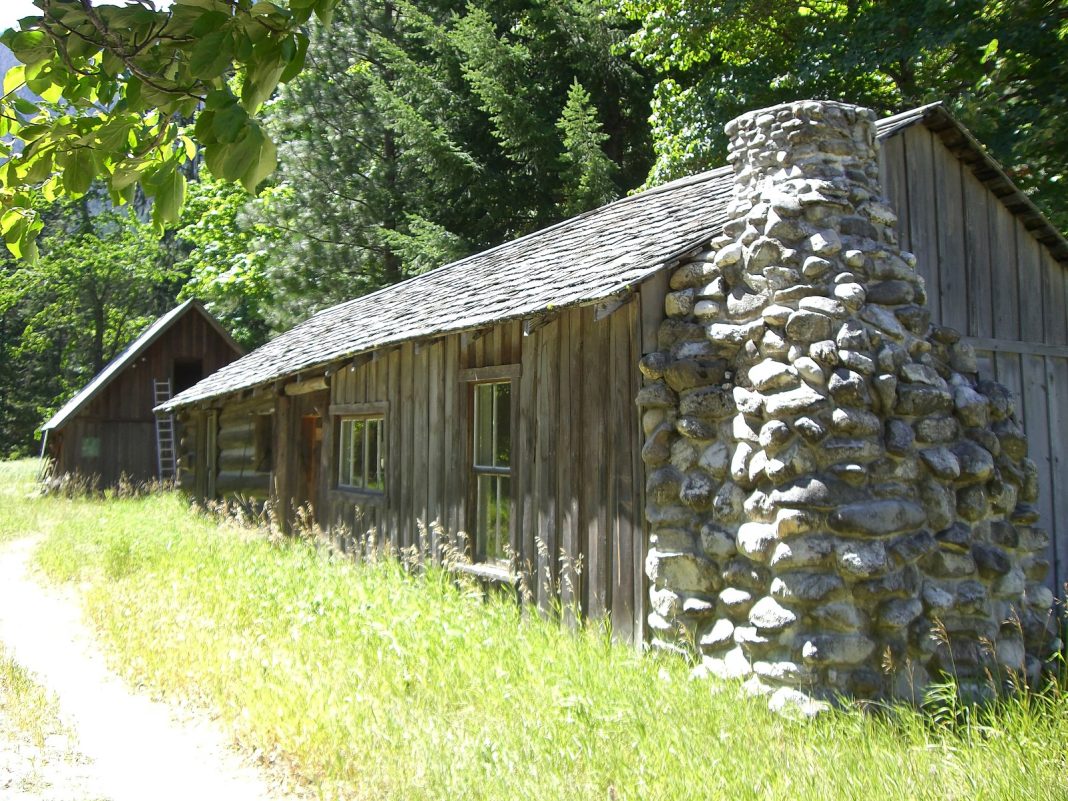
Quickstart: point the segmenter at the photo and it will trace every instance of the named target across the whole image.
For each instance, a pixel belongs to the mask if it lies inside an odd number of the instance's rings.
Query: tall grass
[[[411,576],[391,560],[355,564],[300,539],[275,543],[192,512],[177,494],[128,499],[64,501],[54,498],[19,499],[51,524],[38,561],[55,580],[83,582],[88,610],[125,674],[173,696],[197,698],[229,721],[240,741],[286,760],[302,779],[328,798],[405,799],[763,799],[770,798],[887,799],[1068,799],[1068,697],[1062,692],[1028,695],[964,715],[928,716],[903,707],[873,714],[839,710],[808,722],[771,714],[762,699],[745,698],[736,686],[689,680],[683,660],[644,655],[613,643],[596,625],[573,634],[502,599],[459,586],[438,569]]]
[[[27,501],[38,492],[36,479],[41,463],[35,459],[25,459],[17,461],[0,461],[0,543],[12,538],[41,531],[45,523],[42,519],[43,510],[41,506]]]
[[[58,702],[31,674],[14,661],[6,649],[0,644],[0,719],[4,722],[6,731],[0,731],[0,736],[15,734],[28,738],[31,743],[39,748],[44,746],[46,737],[52,734],[64,732],[65,728],[60,720]]]

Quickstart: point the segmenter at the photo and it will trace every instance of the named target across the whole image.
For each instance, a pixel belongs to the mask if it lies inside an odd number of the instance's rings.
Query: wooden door
[[[317,414],[311,414],[302,416],[301,426],[300,477],[298,481],[298,491],[301,496],[297,499],[300,506],[309,503],[313,505],[317,497],[319,483],[323,433],[323,421],[321,416]]]

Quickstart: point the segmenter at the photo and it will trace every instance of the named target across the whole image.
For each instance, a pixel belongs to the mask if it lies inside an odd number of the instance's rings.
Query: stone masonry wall
[[[1043,585],[1047,534],[1036,526],[1037,475],[1007,389],[977,376],[974,353],[956,331],[930,325],[924,287],[912,255],[897,248],[894,214],[880,192],[873,112],[839,103],[805,101],[746,114],[727,126],[737,186],[724,231],[705,252],[673,271],[657,352],[642,359],[645,384],[638,397],[646,437],[647,513],[653,534],[645,568],[651,580],[651,625],[656,645],[699,652],[705,672],[748,679],[752,689],[773,692],[774,703],[838,695],[915,698],[943,670],[976,687],[1037,671],[1051,643],[1049,590]]]

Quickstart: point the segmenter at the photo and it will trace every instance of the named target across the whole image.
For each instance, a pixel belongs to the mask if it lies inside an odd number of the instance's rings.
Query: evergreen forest
[[[933,101],[944,101],[1061,230],[1068,231],[1068,8],[1064,0],[718,0],[327,0],[262,3],[294,26],[296,46],[270,51],[207,24],[213,0],[177,0],[175,14],[201,13],[187,33],[192,75],[212,91],[171,102],[128,52],[95,85],[77,66],[94,55],[71,46],[46,64],[38,31],[4,33],[0,70],[6,73],[0,118],[2,232],[10,248],[0,259],[0,457],[34,452],[40,424],[158,316],[189,297],[199,298],[248,349],[317,311],[538,229],[633,192],[725,163],[724,123],[743,111],[806,96],[862,103],[885,115]],[[172,152],[132,173],[106,166],[109,149],[126,151],[138,134],[130,113],[161,131],[177,131]],[[56,104],[47,119],[70,142],[90,142],[52,155],[29,118],[42,104]],[[72,110],[95,105],[98,126],[90,131]],[[42,0],[45,6],[76,9],[73,0]],[[66,89],[53,97],[59,71]]]

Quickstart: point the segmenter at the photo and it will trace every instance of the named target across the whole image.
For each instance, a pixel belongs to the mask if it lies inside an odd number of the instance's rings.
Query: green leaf
[[[305,62],[308,45],[308,37],[302,33],[295,34],[295,51],[291,56],[280,76],[279,81],[283,83],[290,81],[303,69]]]
[[[121,74],[125,68],[125,65],[121,59],[110,50],[105,50],[103,54],[102,69],[105,74],[111,77],[115,77]]]
[[[83,194],[88,190],[95,175],[94,153],[88,148],[79,148],[60,155],[58,160],[62,169],[63,183],[65,191],[72,194]]]
[[[328,26],[332,23],[334,9],[336,4],[336,0],[319,0],[314,9],[316,15],[324,26]]]
[[[25,83],[25,65],[17,65],[10,68],[4,77],[3,86],[3,92],[5,95],[10,93]]]
[[[262,181],[275,171],[277,164],[277,149],[275,143],[269,138],[264,136],[258,155],[253,165],[241,176],[241,181],[246,190],[251,194],[255,194],[256,190]]]
[[[24,220],[24,211],[20,209],[8,209],[0,219],[0,233],[6,238],[14,226]]]
[[[32,64],[51,57],[55,52],[54,46],[45,32],[38,30],[22,31],[14,35],[9,45],[17,58],[25,64]]]
[[[30,161],[28,168],[25,173],[24,178],[28,183],[33,184],[46,180],[53,173],[53,153],[50,151],[46,151]]]
[[[50,83],[43,91],[37,90],[42,99],[49,103],[57,103],[63,96],[63,87],[54,83]]]
[[[132,127],[130,123],[120,120],[110,120],[98,129],[96,133],[96,140],[102,149],[114,154],[125,154],[129,147],[129,135]]]
[[[184,175],[177,171],[172,164],[169,169],[164,169],[162,177],[154,180],[154,189],[152,217],[157,226],[162,226],[167,223],[175,222],[179,219],[181,208],[185,199],[186,181]]]
[[[997,38],[993,38],[988,42],[986,46],[981,49],[982,56],[979,63],[985,64],[995,60],[997,56],[999,48],[999,41]]]
[[[180,136],[180,141],[187,159],[191,161],[195,158],[197,149],[194,141],[189,137],[185,135]]]
[[[195,77],[205,80],[209,80],[223,74],[230,65],[233,54],[233,38],[229,30],[221,30],[206,35],[194,48],[190,57],[189,71]]]
[[[217,142],[230,143],[238,141],[249,124],[249,115],[238,103],[234,102],[228,106],[215,112],[212,127],[212,131]]]
[[[110,186],[117,191],[121,192],[126,189],[133,186],[141,179],[145,169],[143,163],[129,161],[120,163],[115,168],[110,179]]]

